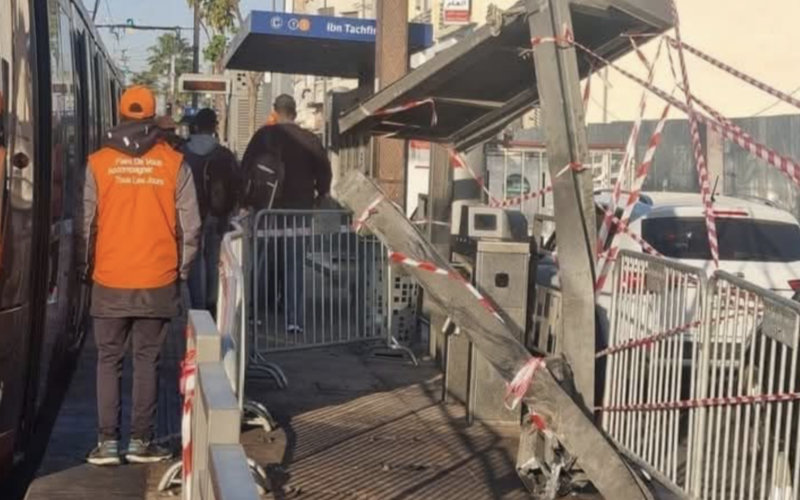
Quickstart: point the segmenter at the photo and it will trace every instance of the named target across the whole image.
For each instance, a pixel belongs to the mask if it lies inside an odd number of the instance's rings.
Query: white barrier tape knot
[[[512,410],[516,408],[522,400],[528,391],[532,382],[533,378],[537,371],[543,367],[546,363],[544,358],[536,357],[531,357],[517,373],[510,383],[507,384],[504,402],[507,409]]]
[[[377,207],[384,199],[383,195],[379,195],[368,205],[359,217],[355,220],[353,224],[353,228],[355,232],[359,232],[369,218],[377,211]]]

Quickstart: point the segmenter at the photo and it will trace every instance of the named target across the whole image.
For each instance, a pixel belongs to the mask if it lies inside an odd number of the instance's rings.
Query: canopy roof
[[[530,56],[531,36],[525,2],[521,2],[505,12],[494,22],[481,27],[462,41],[447,49],[357,107],[342,115],[339,122],[341,133],[359,133],[392,134],[397,137],[453,144],[463,148],[476,144],[493,136],[509,123],[531,109],[539,100],[533,63]],[[633,50],[629,40],[621,35],[627,33],[660,33],[672,26],[668,0],[571,0],[570,5],[575,39],[601,55],[613,60]],[[590,60],[579,56],[579,69],[582,79],[591,71]],[[385,112],[422,101],[427,104],[408,107],[404,112]]]

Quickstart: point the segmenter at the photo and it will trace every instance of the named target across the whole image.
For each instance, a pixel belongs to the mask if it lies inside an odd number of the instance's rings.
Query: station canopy
[[[373,78],[375,61],[376,21],[367,19],[322,16],[263,11],[252,11],[231,44],[225,57],[224,64],[227,69],[236,70],[352,78]],[[409,54],[432,46],[432,26],[427,24],[409,23]]]
[[[453,46],[440,52],[433,58],[340,117],[339,126],[341,134],[392,134],[396,137],[451,144],[461,148],[468,148],[494,136],[508,124],[530,110],[539,101],[537,83],[531,55],[531,39],[526,2],[521,2],[497,16]],[[575,39],[600,55],[613,60],[631,51],[632,46],[626,34],[660,33],[672,27],[668,0],[569,0]],[[586,77],[592,69],[591,60],[579,51],[578,61],[581,78]],[[408,106],[422,101],[427,104]]]

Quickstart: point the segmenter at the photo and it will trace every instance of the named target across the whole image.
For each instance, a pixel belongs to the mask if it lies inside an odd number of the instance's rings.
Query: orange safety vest
[[[106,287],[126,289],[143,289],[163,287],[177,281],[179,261],[176,216],[176,193],[178,178],[183,159],[182,155],[163,143],[159,143],[141,157],[132,157],[110,148],[103,148],[89,157],[89,166],[96,182],[97,194],[97,210],[96,217],[97,231],[94,255],[94,281]]]

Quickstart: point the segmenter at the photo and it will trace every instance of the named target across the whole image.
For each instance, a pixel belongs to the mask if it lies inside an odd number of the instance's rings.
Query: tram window
[[[104,102],[100,84],[102,76],[101,75],[102,70],[96,48],[93,59],[94,79],[94,95],[97,106],[95,115],[97,132],[101,143],[104,132],[103,118],[104,110]]]
[[[117,102],[118,98],[118,91],[116,83],[112,79],[111,84],[111,103],[112,115],[111,113],[112,121],[112,125],[115,124],[118,118]]]
[[[4,212],[6,192],[6,161],[8,153],[7,148],[7,134],[10,124],[8,119],[9,113],[7,109],[8,105],[9,71],[9,65],[7,59],[0,59],[0,254],[2,251],[2,246],[4,228]]]
[[[79,158],[84,158],[88,153],[88,143],[89,139],[88,128],[88,108],[86,82],[85,53],[85,37],[83,32],[75,31],[73,39],[73,43],[75,59],[77,94],[77,101],[79,132],[80,137],[79,142],[80,147],[79,154]]]
[[[70,16],[59,5],[58,0],[50,0],[48,9],[50,30],[51,65],[52,119],[51,206],[51,221],[56,222],[65,217],[72,218],[75,195],[73,187],[75,174],[79,164],[78,152],[75,75]]]
[[[88,112],[87,117],[86,126],[89,131],[89,146],[90,150],[94,150],[99,145],[99,130],[96,119],[97,111],[97,98],[96,96],[94,70],[92,53],[93,41],[87,37],[87,42],[84,46],[84,51],[86,75],[86,86],[87,106]]]
[[[9,126],[7,109],[8,105],[8,81],[9,65],[7,59],[0,59],[0,168],[0,180],[4,180],[4,172],[5,158],[7,143],[6,132]],[[4,183],[0,181],[0,188]],[[0,207],[3,205],[0,202]]]

